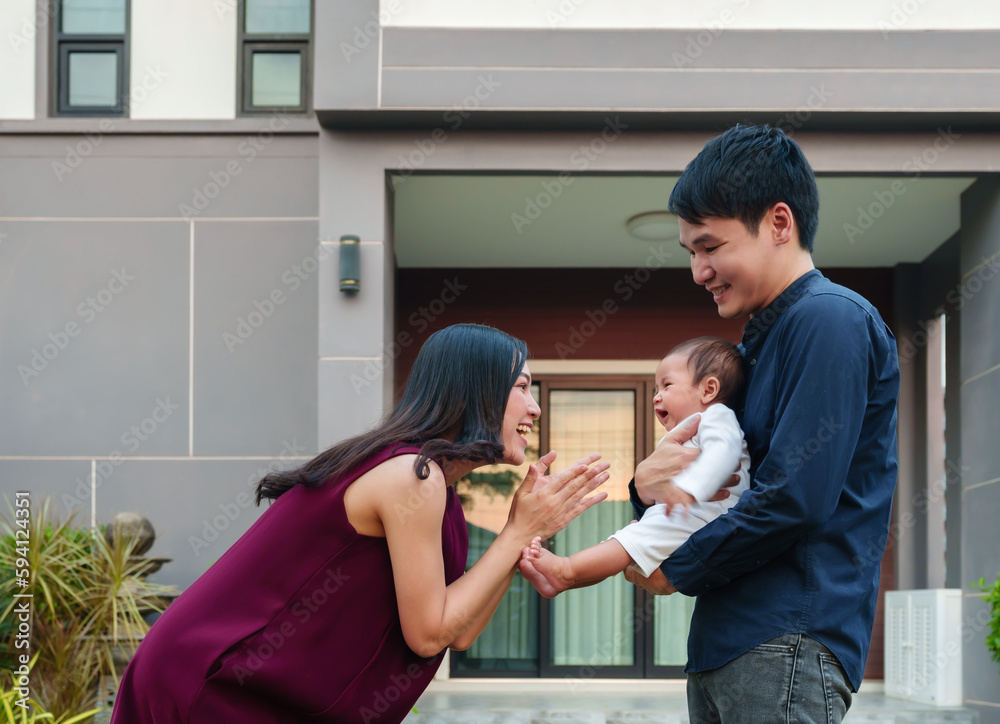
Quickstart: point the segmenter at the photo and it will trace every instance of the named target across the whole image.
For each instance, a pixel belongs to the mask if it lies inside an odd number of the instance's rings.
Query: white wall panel
[[[35,72],[36,34],[49,32],[48,16],[36,17],[35,0],[3,0],[0,4],[0,119],[33,119],[35,108]]]
[[[132,118],[151,119],[227,119],[235,117],[237,80],[236,75],[236,0],[169,0],[132,0],[130,89]]]
[[[713,27],[752,29],[900,30],[957,29],[1000,29],[1000,3],[990,0],[844,0],[836,3],[818,3],[795,0],[630,0],[480,0],[380,0],[380,17],[382,26],[498,28],[636,28],[667,29]]]

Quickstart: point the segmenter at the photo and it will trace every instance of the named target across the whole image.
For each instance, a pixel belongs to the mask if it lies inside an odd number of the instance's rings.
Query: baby
[[[749,453],[735,414],[731,408],[739,402],[744,382],[741,354],[733,343],[713,337],[701,337],[680,343],[659,363],[655,375],[654,407],[657,418],[668,432],[697,413],[701,415],[698,431],[685,445],[699,448],[702,452],[690,466],[677,476],[639,521],[620,530],[605,541],[567,557],[558,556],[543,548],[538,537],[522,553],[520,570],[542,595],[550,598],[567,589],[593,585],[632,566],[639,569],[647,577],[694,532],[732,507],[749,485]],[[708,502],[725,484],[738,466],[740,480],[724,501]]]

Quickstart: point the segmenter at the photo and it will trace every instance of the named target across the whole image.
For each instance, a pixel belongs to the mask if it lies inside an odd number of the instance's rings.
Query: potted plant
[[[122,652],[129,658],[149,628],[142,615],[149,610],[161,611],[175,589],[146,581],[147,563],[133,555],[138,539],[116,534],[111,544],[101,532],[74,525],[74,515],[62,520],[54,514],[50,500],[37,501],[29,517],[17,517],[9,500],[10,516],[3,516],[0,531],[0,591],[6,604],[0,615],[0,691],[9,690],[17,655],[26,650],[15,646],[15,605],[24,599],[13,599],[13,594],[31,594],[32,621],[28,650],[35,659],[31,674],[31,695],[38,705],[51,713],[56,721],[96,706],[103,676],[118,678]],[[18,568],[18,558],[27,559],[28,584],[21,588],[14,573]],[[18,529],[27,533],[28,542],[25,547],[22,532],[18,541]]]
[[[982,593],[982,597],[990,607],[991,617],[989,624],[989,630],[985,638],[984,644],[989,650],[993,661],[1000,664],[1000,576],[988,586],[983,576],[973,585],[977,586]]]

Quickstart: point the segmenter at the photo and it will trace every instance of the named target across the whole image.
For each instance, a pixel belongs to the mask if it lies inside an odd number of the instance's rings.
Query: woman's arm
[[[390,555],[402,630],[408,646],[417,654],[427,657],[438,653],[480,622],[485,626],[486,608],[506,590],[523,548],[537,535],[547,538],[585,510],[606,497],[604,493],[585,498],[587,494],[607,479],[606,464],[587,467],[597,459],[594,455],[549,478],[542,477],[541,473],[555,457],[551,453],[532,466],[516,493],[507,524],[476,564],[460,578],[446,587],[441,538],[441,525],[445,509],[446,485],[443,473],[436,465],[431,465],[431,475],[425,480],[419,480],[413,472],[413,456],[399,456],[376,468],[381,479],[372,481],[383,492],[376,499],[376,512],[384,529]]]
[[[461,651],[467,650],[484,630],[492,618],[511,583],[516,572],[515,567],[495,591],[493,597],[477,617],[473,620],[465,631],[449,644],[450,649]]]

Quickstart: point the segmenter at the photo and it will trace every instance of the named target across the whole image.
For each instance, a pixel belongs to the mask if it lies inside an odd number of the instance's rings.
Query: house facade
[[[848,2],[822,10],[787,2],[638,3],[623,8],[609,0],[458,4],[441,0],[261,3],[240,1],[10,0],[0,12],[0,342],[0,489],[50,495],[57,511],[100,523],[122,509],[144,513],[158,530],[155,554],[172,558],[157,579],[183,587],[209,567],[261,512],[251,502],[252,485],[266,469],[294,465],[376,421],[391,403],[423,339],[442,325],[463,321],[493,324],[528,341],[542,414],[533,447],[557,449],[563,462],[596,448],[613,461],[612,500],[552,542],[567,551],[597,540],[630,518],[623,491],[635,465],[655,444],[648,382],[657,359],[677,341],[703,333],[739,340],[741,325],[718,318],[709,297],[692,282],[665,207],[673,182],[706,140],[737,121],[770,122],[794,135],[817,172],[822,207],[814,260],[823,273],[869,297],[893,329],[900,351],[899,477],[892,528],[871,550],[884,556],[882,589],[963,588],[964,700],[986,721],[1000,721],[997,673],[984,646],[985,606],[968,584],[1000,572],[995,514],[1000,500],[1000,461],[993,404],[999,391],[1000,146],[998,84],[1000,13],[990,3]],[[453,677],[670,677],[679,675],[689,602],[679,596],[653,601],[614,581],[547,602],[516,586],[484,640],[448,665]],[[468,487],[473,554],[487,545],[502,519],[504,475]],[[358,293],[341,292],[344,236],[359,238]],[[867,678],[883,678],[878,629]]]

